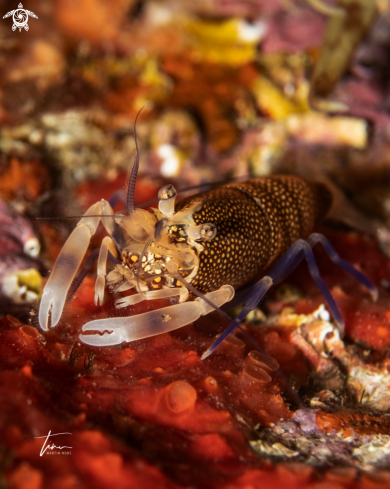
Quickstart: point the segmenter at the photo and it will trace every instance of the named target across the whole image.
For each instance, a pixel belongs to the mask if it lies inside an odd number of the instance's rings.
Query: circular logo
[[[28,16],[27,12],[23,9],[16,9],[13,14],[13,22],[14,20],[13,31],[17,28],[21,29],[22,28],[28,28],[27,24],[28,22]]]

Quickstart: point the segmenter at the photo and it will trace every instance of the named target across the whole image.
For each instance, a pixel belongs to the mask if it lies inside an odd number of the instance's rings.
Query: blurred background
[[[329,1],[310,0],[158,0],[31,0],[18,7],[15,0],[1,1],[1,17],[18,8],[30,11],[27,29],[13,29],[12,14],[0,21],[0,194],[1,312],[22,315],[40,294],[42,277],[46,274],[74,223],[70,221],[36,221],[36,217],[58,217],[82,214],[89,205],[122,189],[134,155],[133,122],[138,111],[144,106],[137,128],[141,155],[136,197],[138,203],[155,197],[158,187],[169,182],[180,188],[244,176],[258,176],[281,172],[325,175],[340,187],[354,205],[371,217],[389,223],[390,152],[389,81],[390,12],[388,0]]]
[[[390,420],[389,416],[390,354],[390,260],[390,216],[390,0],[21,0],[0,0],[0,399],[0,488],[25,489],[200,487],[208,489],[269,488],[384,489],[390,487]],[[374,305],[360,285],[316,251],[320,270],[346,318],[346,334],[342,342],[329,323],[320,322],[323,299],[303,263],[289,282],[269,294],[263,306],[266,312],[255,311],[245,326],[281,369],[267,367],[249,341],[232,336],[204,363],[199,358],[226,324],[212,315],[173,333],[106,348],[87,347],[79,342],[80,327],[92,318],[116,315],[113,293],[102,307],[93,305],[96,266],[65,310],[61,324],[46,334],[37,327],[36,312],[43,285],[75,221],[64,216],[81,216],[91,204],[124,189],[126,176],[135,156],[134,119],[142,108],[137,124],[140,165],[135,197],[138,204],[156,197],[159,187],[170,182],[178,189],[243,177],[265,176],[275,173],[293,173],[327,181],[338,195],[338,214],[354,228],[326,224],[322,230],[342,256],[360,268],[380,287],[380,300]],[[42,439],[48,433],[72,433],[73,457],[40,457]],[[102,232],[92,239],[90,250],[101,246]],[[361,231],[374,234],[378,244]]]

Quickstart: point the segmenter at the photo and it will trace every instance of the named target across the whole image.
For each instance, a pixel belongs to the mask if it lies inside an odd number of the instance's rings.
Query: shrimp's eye
[[[203,240],[209,240],[213,239],[216,235],[217,231],[217,229],[215,225],[211,223],[206,223],[201,226],[200,233],[200,238]]]
[[[175,203],[177,192],[175,188],[171,185],[167,185],[162,187],[159,191],[158,195],[159,201],[159,209],[162,214],[167,217],[172,217],[175,211]]]
[[[175,188],[172,185],[168,184],[170,185],[163,186],[159,191],[158,196],[159,200],[168,200],[174,197],[176,197],[177,193]]]

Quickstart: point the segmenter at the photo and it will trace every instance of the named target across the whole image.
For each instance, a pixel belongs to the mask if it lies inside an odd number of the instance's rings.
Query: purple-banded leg
[[[265,276],[258,282],[253,287],[254,291],[241,312],[222,334],[218,338],[203,354],[201,358],[203,360],[213,353],[216,348],[226,339],[228,335],[232,333],[236,327],[238,327],[245,318],[259,303],[271,287],[273,283],[271,276]]]
[[[307,240],[309,244],[313,247],[318,243],[321,243],[330,259],[341,268],[347,272],[363,285],[369,292],[374,302],[378,299],[378,290],[371,280],[347,261],[341,258],[330,243],[328,239],[324,235],[317,233],[312,233]]]
[[[126,200],[125,195],[123,189],[122,189],[113,193],[108,200],[108,202],[112,208],[113,210],[115,207],[115,206],[119,200],[125,207],[126,205]]]
[[[302,250],[304,253],[307,261],[310,274],[324,297],[341,332],[343,332],[345,327],[344,320],[338,307],[328,287],[320,275],[318,268],[311,246],[308,241],[300,239],[295,242],[271,270],[269,274],[274,280],[276,282],[283,276],[284,276],[287,269],[291,271],[291,267],[294,263],[296,257]]]
[[[207,358],[236,327],[245,319],[246,315],[254,309],[263,298],[272,284],[280,281],[293,271],[305,256],[307,261],[310,273],[325,299],[338,326],[341,334],[344,332],[344,320],[338,307],[328,287],[320,275],[316,261],[311,247],[318,243],[321,243],[331,260],[349,273],[365,286],[375,301],[378,295],[377,287],[361,272],[348,262],[340,258],[325,236],[318,233],[314,233],[308,237],[307,241],[301,239],[296,241],[289,249],[279,260],[266,277],[262,279],[249,289],[247,290],[246,295],[248,297],[246,305],[242,311],[237,317],[202,356],[203,359]]]

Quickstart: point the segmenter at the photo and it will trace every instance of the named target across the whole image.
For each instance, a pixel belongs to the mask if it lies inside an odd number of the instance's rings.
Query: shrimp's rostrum
[[[342,316],[329,290],[319,275],[311,248],[320,241],[332,259],[364,284],[375,298],[376,288],[364,275],[339,257],[324,236],[311,233],[316,223],[324,217],[331,203],[331,194],[323,184],[311,182],[294,176],[276,176],[253,179],[243,183],[233,183],[183,200],[175,205],[176,191],[170,184],[160,189],[158,209],[149,212],[134,206],[134,188],[138,167],[138,154],[131,174],[127,198],[127,210],[115,214],[108,202],[103,200],[91,206],[81,219],[63,247],[44,290],[39,311],[39,322],[42,329],[55,326],[60,320],[67,296],[94,233],[101,221],[109,235],[103,239],[98,258],[95,303],[102,303],[106,284],[115,292],[134,291],[132,295],[119,298],[116,302],[116,308],[125,308],[145,300],[170,298],[173,305],[133,316],[93,320],[84,325],[79,339],[90,345],[103,346],[128,342],[174,330],[192,322],[215,309],[227,318],[226,313],[219,308],[233,298],[235,291],[269,269],[268,275],[253,285],[245,297],[246,307],[205,354],[209,355],[261,300],[274,281],[284,277],[306,256],[311,274],[322,292],[339,327],[343,328]],[[119,263],[107,275],[106,264],[109,251]]]

